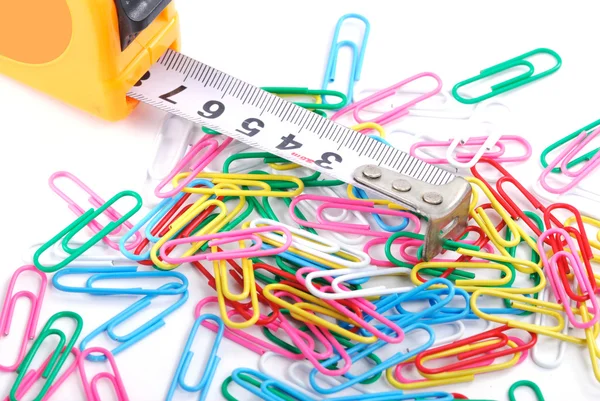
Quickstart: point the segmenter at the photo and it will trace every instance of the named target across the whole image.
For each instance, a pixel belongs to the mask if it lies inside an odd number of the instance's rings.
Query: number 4
[[[289,134],[289,135],[281,137],[281,138],[283,142],[276,147],[277,149],[282,150],[293,150],[301,148],[303,145],[295,140],[295,135],[291,134]]]

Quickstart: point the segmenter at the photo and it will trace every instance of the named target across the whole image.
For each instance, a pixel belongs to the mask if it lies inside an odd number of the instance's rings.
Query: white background
[[[538,47],[551,47],[563,57],[563,66],[557,74],[503,98],[518,123],[518,134],[525,136],[535,148],[532,163],[509,168],[527,184],[539,177],[537,158],[541,150],[551,142],[598,118],[598,94],[600,89],[597,12],[597,2],[504,1],[495,3],[472,1],[448,2],[404,1],[305,0],[301,2],[261,1],[178,1],[177,5],[181,16],[184,53],[256,85],[320,87],[335,23],[345,13],[356,12],[367,16],[372,25],[362,78],[363,85],[389,85],[421,71],[433,71],[442,77],[448,90],[457,81],[476,74],[479,70]],[[129,119],[116,123],[104,122],[0,76],[0,170],[4,189],[0,212],[0,249],[2,256],[0,283],[7,283],[15,268],[23,264],[21,254],[31,243],[47,240],[72,219],[65,203],[49,190],[46,179],[56,170],[72,171],[106,198],[122,189],[140,190],[144,180],[154,137],[163,114],[142,104]],[[186,266],[180,270],[190,276],[190,301],[166,320],[167,326],[116,358],[131,400],[163,400],[192,322],[195,302],[212,292],[196,272]],[[519,379],[532,379],[542,386],[547,401],[592,400],[600,397],[600,386],[594,385],[586,350],[569,346],[566,362],[554,371],[542,370],[529,361],[513,369],[478,377],[474,383],[455,385],[447,389],[479,399],[505,400],[509,385]],[[49,286],[40,321],[39,329],[49,316],[60,310],[71,309],[85,317],[84,335],[133,301],[116,299],[106,300],[60,293]],[[222,358],[208,400],[221,399],[220,384],[238,365],[256,368],[258,356],[224,339],[220,354]],[[84,400],[79,379],[74,374],[53,400]],[[6,395],[16,375],[0,372],[0,395]],[[208,336],[197,345],[198,350],[209,347],[212,337]],[[0,340],[0,360],[5,361],[6,339]],[[178,393],[176,400],[193,400],[196,396]],[[525,391],[517,401],[534,400]],[[339,79],[345,76],[341,67]],[[408,137],[393,140],[404,142]]]

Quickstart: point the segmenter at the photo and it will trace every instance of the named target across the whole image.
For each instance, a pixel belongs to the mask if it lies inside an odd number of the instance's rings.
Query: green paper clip
[[[581,132],[586,131],[590,134],[591,132],[600,127],[600,119],[599,119],[591,123],[574,132],[555,142],[544,149],[540,156],[540,162],[545,169],[549,164],[547,160],[548,154],[578,137]],[[600,147],[588,152],[572,160],[567,164],[567,168],[570,169],[575,166],[589,161],[600,151]],[[553,173],[561,173],[561,167],[557,167],[552,170]]]
[[[9,397],[10,401],[17,401],[17,392],[23,381],[27,375],[30,366],[38,351],[45,339],[53,335],[57,336],[59,340],[53,353],[42,375],[45,381],[38,395],[32,401],[41,401],[49,390],[67,359],[70,354],[71,350],[75,345],[82,330],[83,326],[83,321],[80,315],[73,312],[65,311],[61,311],[50,317],[29,351],[17,369],[18,376],[11,389]],[[64,332],[56,328],[51,328],[54,322],[63,318],[69,318],[75,320],[76,326],[71,338],[67,343],[67,337]]]
[[[515,392],[517,388],[522,387],[528,387],[533,390],[538,401],[545,401],[544,397],[539,386],[535,383],[531,381],[527,380],[521,380],[514,383],[509,389],[508,395],[509,397],[509,401],[516,401]]]
[[[79,217],[59,233],[39,248],[34,254],[33,261],[36,268],[45,273],[52,273],[66,266],[75,260],[82,254],[116,229],[140,210],[142,206],[142,199],[140,195],[132,191],[122,191],[113,197],[100,207],[96,209],[91,208]],[[130,197],[136,200],[136,205],[116,221],[112,221],[90,239],[82,245],[75,249],[71,249],[68,244],[71,239],[91,222],[103,213],[107,209],[111,207],[119,200],[126,197]],[[69,253],[70,255],[62,261],[52,266],[45,266],[41,264],[40,258],[43,253],[61,240],[64,251]]]
[[[453,97],[458,101],[465,104],[474,104],[522,86],[552,74],[558,70],[562,64],[562,59],[555,51],[545,48],[539,48],[526,53],[488,68],[481,71],[479,75],[469,78],[458,83],[453,87],[452,92]],[[516,67],[526,67],[527,71],[507,80],[491,86],[491,91],[483,95],[472,98],[466,98],[458,94],[459,89],[469,84]],[[535,66],[526,59],[539,54],[548,54],[556,60],[556,64],[551,68],[535,75]]]

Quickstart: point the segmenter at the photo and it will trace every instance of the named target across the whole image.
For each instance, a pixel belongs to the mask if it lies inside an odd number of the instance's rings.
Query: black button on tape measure
[[[172,0],[115,0],[118,16],[121,45],[121,49],[125,50],[145,28],[149,26]]]

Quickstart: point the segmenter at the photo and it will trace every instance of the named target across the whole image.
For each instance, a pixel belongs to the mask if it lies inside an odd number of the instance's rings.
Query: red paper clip
[[[464,339],[450,344],[444,345],[424,351],[417,355],[415,361],[415,365],[419,371],[428,374],[437,374],[467,368],[477,364],[485,364],[489,361],[504,356],[526,351],[533,347],[537,341],[537,334],[528,332],[531,337],[530,341],[507,349],[499,350],[507,345],[510,338],[503,332],[513,329],[507,325],[504,325],[499,327]],[[497,339],[498,341],[474,350],[457,354],[459,361],[455,363],[436,368],[429,368],[424,366],[422,360],[426,357],[463,346],[491,339]],[[471,358],[477,355],[482,355],[475,358]]]

